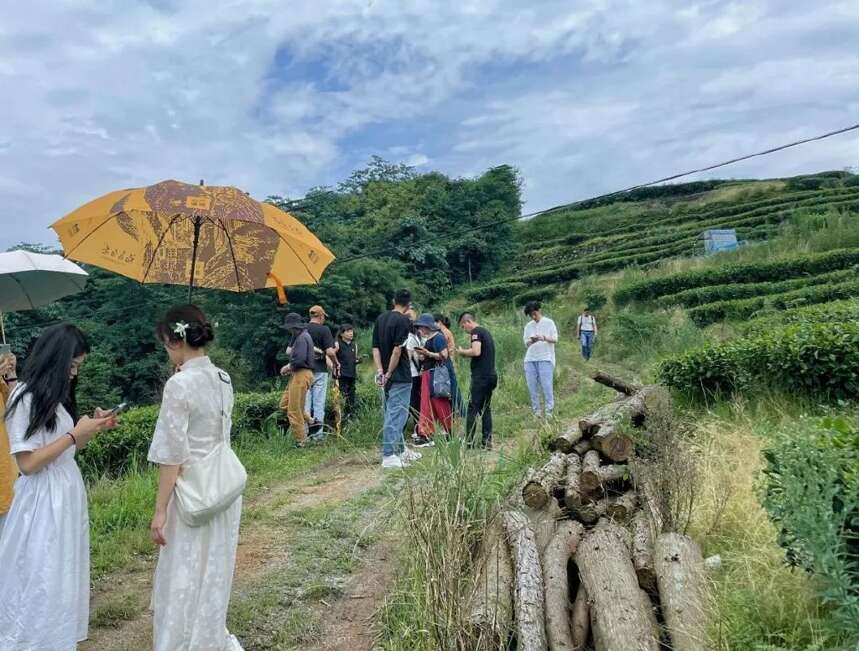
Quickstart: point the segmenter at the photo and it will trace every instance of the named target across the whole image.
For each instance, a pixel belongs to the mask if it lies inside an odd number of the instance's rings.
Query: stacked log
[[[628,461],[634,452],[633,429],[646,421],[648,397],[656,390],[652,387],[638,387],[601,373],[600,381],[629,394],[583,418],[549,443],[554,452],[544,465],[529,472],[507,511],[501,515],[504,537],[497,531],[488,533],[488,539],[505,538],[508,562],[493,557],[492,552],[506,547],[491,542],[484,552],[486,568],[500,567],[497,578],[481,577],[487,599],[472,600],[470,624],[496,639],[512,629],[518,648],[539,651],[605,651],[652,650],[668,646],[679,651],[705,650],[707,623],[701,552],[687,536],[662,533],[663,521],[647,478],[633,477]],[[497,594],[498,605],[485,603]]]

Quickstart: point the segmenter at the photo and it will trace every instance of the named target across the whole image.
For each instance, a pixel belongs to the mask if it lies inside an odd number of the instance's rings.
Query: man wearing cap
[[[291,336],[291,341],[287,351],[289,355],[289,363],[281,369],[281,375],[291,376],[288,386],[283,395],[280,406],[287,414],[294,437],[299,448],[305,446],[308,426],[312,423],[312,418],[305,413],[305,405],[307,394],[313,382],[314,344],[307,330],[307,325],[298,313],[291,313],[286,316],[283,327]]]
[[[309,309],[310,321],[307,327],[307,331],[313,342],[315,353],[313,363],[313,380],[308,399],[305,405],[305,413],[318,423],[309,429],[310,438],[314,440],[323,438],[322,428],[325,418],[325,410],[329,380],[329,365],[335,374],[339,374],[339,362],[337,358],[334,338],[332,332],[325,323],[327,314],[321,305],[315,305]]]

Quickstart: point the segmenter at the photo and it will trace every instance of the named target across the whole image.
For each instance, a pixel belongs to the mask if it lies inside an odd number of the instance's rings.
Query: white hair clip
[[[183,340],[187,339],[186,338],[187,329],[189,328],[189,324],[184,322],[177,322],[174,327],[173,332],[179,336]]]

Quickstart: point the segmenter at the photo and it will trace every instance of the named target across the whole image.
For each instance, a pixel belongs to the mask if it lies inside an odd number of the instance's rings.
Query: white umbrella
[[[82,268],[58,255],[39,254],[20,250],[0,254],[0,327],[3,343],[6,343],[3,313],[34,309],[51,303],[65,296],[76,293],[84,289],[88,275]]]

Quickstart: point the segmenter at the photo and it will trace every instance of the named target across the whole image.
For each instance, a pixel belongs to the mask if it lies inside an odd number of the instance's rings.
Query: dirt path
[[[382,477],[377,465],[359,456],[353,456],[320,467],[300,479],[278,484],[245,504],[233,595],[251,592],[257,580],[278,569],[288,561],[290,550],[284,535],[269,524],[271,520],[280,521],[292,514],[314,507],[335,506],[379,486]],[[83,651],[140,651],[151,647],[151,617],[148,607],[154,561],[141,561],[120,574],[109,577],[94,591],[90,639],[78,647]],[[384,538],[366,552],[367,563],[358,569],[341,598],[331,605],[332,621],[347,623],[353,620],[356,626],[326,632],[320,649],[348,649],[354,651],[372,648],[372,639],[367,638],[368,625],[365,620],[370,619],[385,592],[390,578],[389,543]],[[337,645],[328,643],[329,636],[342,640]]]

